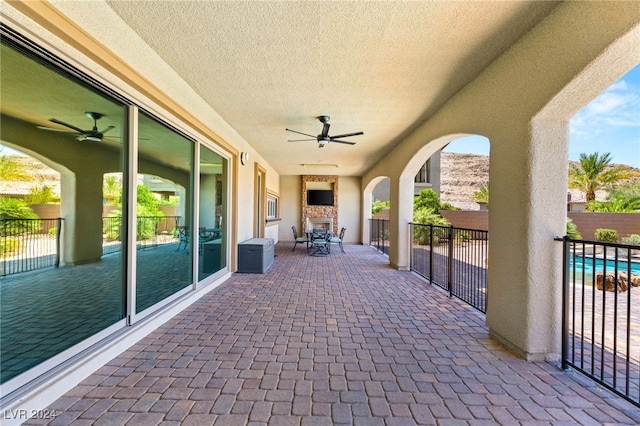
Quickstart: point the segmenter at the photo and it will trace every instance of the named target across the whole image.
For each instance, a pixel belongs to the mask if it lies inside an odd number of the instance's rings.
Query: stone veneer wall
[[[302,175],[302,191],[301,222],[299,230],[304,230],[306,225],[307,218],[333,218],[333,228],[332,230],[334,234],[338,234],[338,176],[332,175]],[[334,206],[307,206],[307,182],[328,182],[332,183],[333,188]]]

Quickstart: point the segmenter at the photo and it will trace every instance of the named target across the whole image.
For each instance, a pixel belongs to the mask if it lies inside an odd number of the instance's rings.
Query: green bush
[[[582,237],[578,230],[576,225],[575,224],[572,220],[573,219],[567,219],[566,226],[566,235],[568,236],[572,239],[582,239]]]
[[[471,236],[469,232],[465,230],[460,230],[456,232],[455,237],[455,241],[459,243],[467,242],[471,240]]]
[[[374,215],[385,209],[389,209],[390,207],[390,201],[382,201],[375,199],[372,203],[372,215]]]
[[[29,204],[60,204],[60,197],[54,193],[51,187],[45,185],[41,187],[33,187],[25,198],[25,202]]]
[[[621,241],[624,244],[632,245],[636,245],[640,246],[640,234],[631,234],[626,237],[623,237]]]
[[[3,255],[10,253],[18,252],[20,249],[20,243],[19,239],[15,238],[4,238],[0,240],[0,253]]]
[[[595,236],[597,241],[604,242],[612,242],[614,243],[618,241],[618,234],[616,230],[603,228],[598,228],[595,232]]]
[[[0,198],[0,219],[5,219],[0,226],[0,235],[4,236],[15,235],[20,235],[29,232],[37,232],[40,228],[40,220],[34,220],[39,218],[28,205],[27,203],[22,200],[14,198]]]
[[[438,194],[434,190],[430,189],[423,189],[414,198],[414,216],[415,212],[423,210],[431,210],[433,213],[438,214],[441,207],[441,203]]]
[[[422,208],[414,211],[414,218],[413,222],[417,224],[432,225],[442,227],[449,227],[449,222],[445,218],[435,213],[432,209],[426,208]],[[414,226],[414,241],[419,244],[431,244],[431,234],[430,227],[426,226]],[[433,243],[438,244],[441,238],[448,233],[448,229],[434,228],[433,233]]]

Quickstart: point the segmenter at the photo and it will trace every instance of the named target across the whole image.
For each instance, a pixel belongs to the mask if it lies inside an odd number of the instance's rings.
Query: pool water
[[[576,263],[575,268],[575,273],[582,273],[583,269],[586,274],[593,274],[594,272],[601,272],[605,270],[605,265],[607,273],[614,273],[616,261],[607,258],[606,262],[602,259],[595,259],[587,257],[573,256],[570,263],[570,271],[574,273],[574,258]],[[629,262],[620,260],[617,262],[618,266],[618,273],[628,273]],[[640,275],[640,263],[631,261],[631,274]]]

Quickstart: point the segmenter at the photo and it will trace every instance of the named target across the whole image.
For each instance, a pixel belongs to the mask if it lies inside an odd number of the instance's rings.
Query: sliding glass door
[[[197,244],[199,236],[197,230],[192,230],[192,191],[194,143],[180,134],[146,114],[140,112],[139,119],[138,166],[136,212],[136,239],[137,243],[136,258],[136,314],[141,312],[192,284],[192,267],[194,250],[200,250]]]

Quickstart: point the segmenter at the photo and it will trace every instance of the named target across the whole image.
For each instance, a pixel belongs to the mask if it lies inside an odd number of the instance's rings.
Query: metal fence
[[[571,367],[593,379],[634,404],[640,406],[640,246],[570,239],[566,236],[563,240],[563,259],[564,263],[563,284],[563,316],[562,365],[565,369]]]
[[[370,233],[369,244],[374,247],[378,250],[388,255],[389,253],[389,220],[381,219],[370,219]]]
[[[62,221],[60,217],[50,219],[0,219],[0,233],[1,271],[2,276],[39,269],[59,266],[60,240]]]
[[[411,223],[412,246],[411,251],[410,269],[428,279],[431,284],[437,285],[449,292],[449,295],[457,297],[486,314],[487,292],[487,267],[488,245],[488,231],[450,227],[446,227]]]
[[[181,217],[179,216],[141,216],[137,218],[137,238],[136,249],[142,249],[156,247],[159,245],[178,242],[178,236],[177,227]],[[119,252],[122,248],[121,229],[121,217],[116,216],[114,217],[103,217],[103,255]]]

